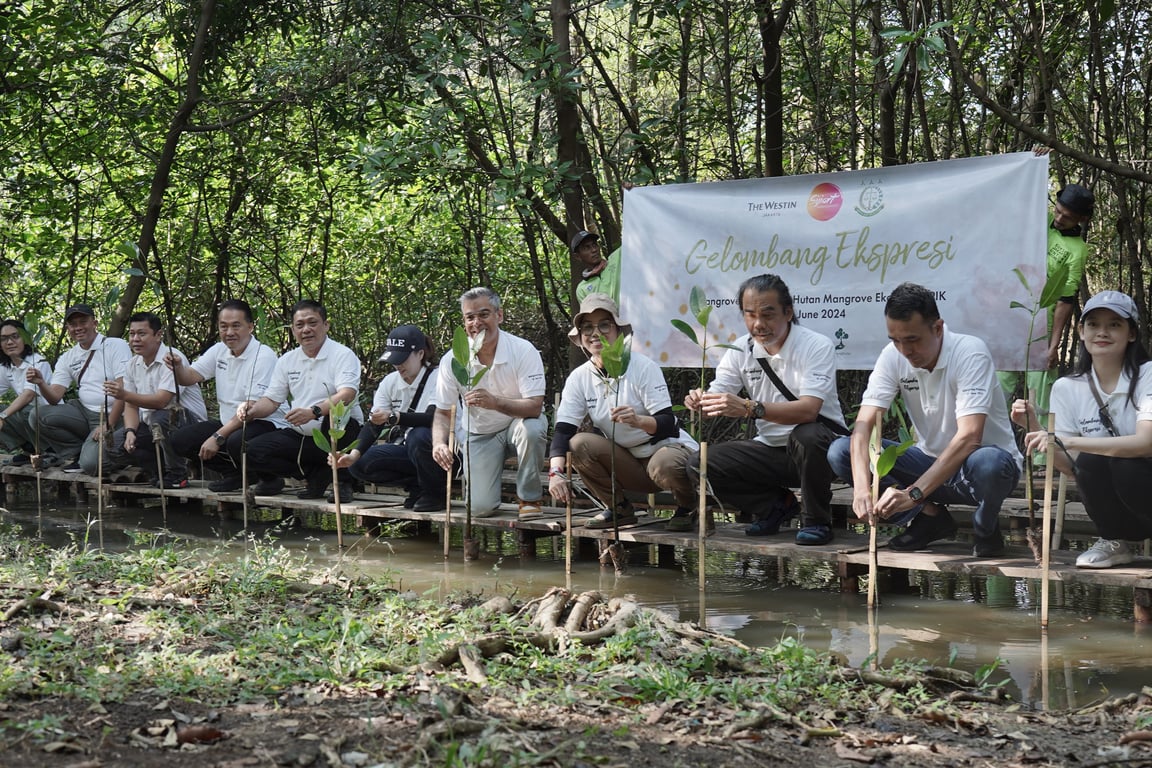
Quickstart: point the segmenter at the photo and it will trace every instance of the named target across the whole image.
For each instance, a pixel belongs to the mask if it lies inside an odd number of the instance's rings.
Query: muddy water
[[[347,533],[343,555],[337,548],[335,534],[301,530],[277,531],[276,541],[323,566],[341,565],[351,572],[392,578],[399,586],[436,599],[460,591],[534,596],[555,585],[633,597],[686,619],[700,621],[702,612],[710,628],[731,634],[750,645],[767,646],[788,637],[858,667],[877,657],[884,666],[904,658],[956,666],[1004,682],[1012,698],[1036,709],[1080,707],[1109,695],[1122,695],[1152,684],[1152,628],[1133,623],[1131,590],[1054,585],[1049,632],[1039,630],[1039,583],[1000,577],[964,577],[914,573],[909,580],[883,585],[881,606],[870,625],[863,594],[843,594],[828,564],[717,553],[706,558],[707,589],[703,600],[698,587],[695,552],[678,552],[672,567],[657,568],[654,548],[631,551],[629,569],[622,578],[591,560],[575,560],[571,577],[566,577],[561,539],[541,539],[534,558],[521,558],[512,535],[487,532],[480,561],[463,563],[459,542],[454,540],[449,562],[444,561],[442,544],[433,538],[417,538],[409,527],[388,530],[378,539]],[[92,510],[82,507],[52,507],[39,523],[35,509],[23,504],[0,513],[0,521],[15,523],[56,545],[99,541]],[[223,541],[242,557],[238,521],[173,506],[168,513],[168,537],[197,548]],[[160,509],[106,509],[103,528],[105,548],[119,550],[137,545],[162,526]],[[252,525],[259,536],[271,530],[270,523]]]

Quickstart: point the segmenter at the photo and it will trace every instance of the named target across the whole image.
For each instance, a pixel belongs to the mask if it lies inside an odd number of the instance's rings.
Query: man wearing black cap
[[[572,239],[570,248],[572,257],[583,266],[582,275],[583,279],[576,287],[577,302],[583,301],[586,296],[592,293],[604,293],[612,297],[614,301],[619,302],[619,252],[614,254],[615,258],[605,259],[602,255],[598,234],[581,230]]]
[[[81,472],[81,458],[86,466],[96,466],[98,462],[101,412],[106,409],[105,429],[111,431],[119,421],[125,402],[106,397],[104,381],[115,381],[121,384],[132,353],[127,341],[117,338],[107,338],[98,332],[94,311],[88,304],[78,304],[67,309],[65,315],[65,328],[76,344],[61,355],[57,361],[50,381],[45,381],[39,370],[30,367],[27,374],[27,380],[37,386],[41,395],[53,406],[40,409],[38,423],[41,436],[49,451],[66,471]],[[74,383],[78,400],[64,400],[64,396]]]
[[[1061,340],[1072,316],[1088,253],[1085,230],[1094,212],[1094,194],[1081,184],[1068,184],[1059,190],[1054,201],[1047,232],[1047,259],[1046,270],[1048,279],[1064,264],[1067,268],[1066,279],[1056,306],[1049,310],[1049,339],[1045,370],[1028,372],[1026,376],[1028,395],[1033,401],[1038,413],[1042,415],[1048,413],[1051,388],[1057,376]],[[999,372],[998,378],[1009,399],[1013,398],[1018,378],[1015,373]],[[1048,154],[1048,148],[1040,147],[1034,151],[1037,156]]]

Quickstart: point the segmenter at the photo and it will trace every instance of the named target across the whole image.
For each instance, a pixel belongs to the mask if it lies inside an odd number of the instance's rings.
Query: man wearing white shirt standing
[[[98,463],[101,413],[106,409],[105,429],[111,431],[119,423],[124,403],[108,398],[104,389],[104,381],[121,381],[132,353],[127,341],[117,338],[107,338],[98,332],[95,314],[90,305],[78,304],[67,309],[65,315],[65,328],[76,343],[58,359],[49,382],[37,368],[27,370],[27,380],[36,386],[50,407],[40,409],[38,421],[42,440],[55,458],[55,463],[63,464],[65,471],[81,472],[81,458],[86,466],[94,466]],[[64,400],[65,395],[72,385],[76,386],[78,400]]]
[[[463,413],[460,419],[468,445],[463,450],[474,516],[492,516],[500,503],[501,472],[506,455],[514,453],[518,459],[517,489],[521,515],[539,515],[542,486],[540,478],[545,453],[544,436],[548,425],[543,413],[545,382],[542,358],[531,342],[499,329],[504,318],[500,297],[488,287],[476,287],[461,295],[461,306],[466,333],[477,347],[473,360],[459,362],[471,371],[488,368],[476,387],[464,389],[452,373],[452,354],[446,355],[441,364],[445,372],[438,380],[436,413],[433,424],[433,458],[446,471],[452,471],[454,456],[448,445],[450,408],[460,400]]]
[[[245,443],[272,431],[290,426],[285,418],[287,407],[283,404],[267,417],[251,421],[245,426],[236,413],[243,403],[258,400],[264,393],[278,358],[277,353],[254,337],[255,324],[251,306],[243,300],[233,299],[222,302],[219,308],[217,324],[220,340],[189,366],[170,360],[176,379],[184,386],[215,379],[217,400],[219,407],[218,417],[185,426],[172,435],[171,446],[178,455],[191,460],[199,459],[205,467],[221,474],[221,478],[208,483],[209,490],[219,493],[236,491],[242,488],[242,453],[246,448]],[[249,475],[259,482],[275,483],[275,476],[251,466]]]
[[[851,437],[840,438],[829,448],[829,461],[839,476],[853,483],[853,511],[862,521],[874,516],[907,529],[889,540],[888,548],[898,551],[920,550],[935,540],[951,538],[958,529],[945,503],[973,504],[974,557],[993,557],[1005,549],[998,519],[1003,502],[1018,483],[1022,463],[988,346],[977,337],[952,332],[943,324],[933,292],[922,286],[905,282],[894,289],[887,300],[884,312],[890,343],[882,350],[869,379]],[[917,436],[917,443],[899,457],[890,473],[881,481],[885,489],[874,506],[871,499],[870,435],[897,394],[901,396]]]
[[[183,386],[177,384],[165,360],[172,357],[187,366],[187,357],[163,344],[163,325],[160,317],[150,312],[138,312],[129,317],[129,343],[134,355],[128,363],[123,381],[107,381],[104,386],[107,394],[124,403],[123,426],[115,431],[110,456],[104,466],[131,463],[144,468],[155,486],[172,489],[187,487],[187,466],[185,460],[170,450],[167,439],[178,420],[200,421],[206,418],[206,408],[198,384]],[[155,441],[160,438],[163,466],[158,466]],[[96,474],[97,466],[82,466],[87,474]]]
[[[283,477],[305,478],[307,486],[296,495],[303,499],[322,499],[332,479],[327,455],[313,440],[313,429],[318,429],[328,437],[330,425],[329,414],[334,401],[350,406],[350,418],[336,448],[342,448],[356,440],[364,416],[357,400],[361,374],[359,359],[351,349],[329,338],[329,325],[325,308],[315,300],[300,300],[291,309],[291,330],[299,346],[281,357],[277,362],[264,395],[254,402],[243,403],[237,410],[237,416],[244,421],[266,418],[290,399],[292,406],[284,416],[289,426],[265,434],[251,441],[248,447],[248,460],[253,467],[273,477],[254,486],[257,495],[272,495],[283,489]],[[338,475],[342,498],[351,498],[351,483],[347,468],[341,468]]]

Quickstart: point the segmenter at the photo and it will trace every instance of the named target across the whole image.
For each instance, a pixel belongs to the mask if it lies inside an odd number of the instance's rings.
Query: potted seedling
[[[338,478],[338,446],[345,433],[347,424],[350,418],[351,410],[347,403],[330,398],[329,423],[329,428],[327,437],[319,428],[313,428],[312,435],[315,444],[329,455],[332,473],[332,479],[337,531],[338,547],[343,549],[340,488]]]
[[[483,331],[470,338],[463,327],[457,327],[453,333],[451,369],[455,378],[465,395],[477,386],[490,367],[480,365],[477,356],[483,345],[485,335]],[[470,442],[466,437],[464,444],[465,454],[464,494],[465,508],[465,525],[463,538],[464,560],[469,561],[477,559],[479,554],[479,542],[472,538],[472,516]],[[464,411],[464,429],[466,436],[470,435],[471,421],[471,407],[465,404]],[[447,529],[444,536],[448,536]],[[450,429],[455,427],[450,424]]]
[[[631,356],[631,335],[620,334],[610,345],[602,334],[600,335],[602,346],[601,356],[604,372],[595,371],[606,390],[606,394],[614,398],[613,407],[618,407],[620,403],[620,392],[623,385],[622,380],[628,369]],[[610,559],[613,564],[617,575],[623,574],[627,560],[627,554],[620,541],[619,532],[619,522],[617,513],[615,445],[616,421],[613,419],[611,431],[610,473],[612,486],[611,511],[613,522],[613,543],[604,549],[600,556],[601,565],[606,564]]]

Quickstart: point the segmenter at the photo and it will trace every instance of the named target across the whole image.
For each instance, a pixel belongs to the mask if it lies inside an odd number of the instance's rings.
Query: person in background
[[[635,511],[623,492],[653,493],[665,488],[672,491],[679,509],[686,513],[693,502],[693,488],[681,472],[675,472],[699,446],[678,427],[662,371],[652,360],[636,352],[631,352],[627,370],[615,384],[607,375],[602,356],[605,346],[632,334],[632,326],[620,319],[617,304],[606,294],[592,293],[584,298],[567,337],[590,358],[568,376],[556,415],[556,425],[550,449],[549,492],[560,503],[568,502],[572,493],[566,478],[566,454],[571,450],[573,467],[594,495],[605,508],[585,524],[589,528],[604,528],[636,521]],[[590,417],[596,432],[577,432],[585,418]]]
[[[220,478],[209,483],[209,490],[219,493],[236,491],[242,488],[242,455],[247,441],[290,425],[285,418],[287,407],[283,404],[266,417],[253,420],[245,426],[236,414],[242,403],[258,400],[264,393],[278,358],[276,352],[255,338],[255,324],[251,306],[243,300],[231,299],[220,304],[216,326],[221,339],[190,365],[183,365],[179,359],[173,358],[166,361],[180,385],[189,386],[215,378],[219,417],[186,425],[172,435],[171,444],[174,451],[185,459],[202,461],[204,467],[220,474]],[[249,466],[249,475],[256,483],[268,488],[283,481],[256,466]]]
[[[65,472],[82,472],[82,466],[97,467],[100,448],[99,441],[119,424],[124,402],[108,398],[104,388],[104,381],[117,381],[121,383],[132,352],[127,342],[118,338],[107,338],[98,332],[95,313],[88,304],[76,304],[65,311],[65,328],[75,342],[57,361],[50,380],[36,367],[27,368],[26,377],[50,405],[39,410],[38,420],[41,439],[46,451],[45,466],[62,465]],[[68,391],[74,385],[78,399],[64,399]],[[100,426],[102,412],[104,416],[103,431]]]
[[[1080,348],[1074,373],[1055,382],[1052,392],[1052,411],[1055,415],[1057,446],[1053,461],[1059,471],[1074,475],[1088,515],[1096,526],[1100,538],[1076,559],[1076,567],[1102,569],[1131,562],[1135,557],[1127,542],[1152,537],[1152,509],[1147,502],[1152,496],[1152,363],[1140,335],[1139,314],[1134,300],[1119,291],[1101,291],[1087,300],[1078,330]],[[1019,399],[1013,404],[1012,419],[1026,431],[1025,446],[1027,451],[1044,452],[1047,447],[1047,434],[1030,403]]]
[[[387,338],[386,350],[379,361],[396,367],[380,383],[375,394],[369,418],[361,430],[357,445],[339,455],[337,466],[347,468],[355,479],[365,483],[403,484],[407,494],[403,507],[423,512],[443,510],[445,505],[447,474],[433,459],[431,433],[438,376],[434,350],[428,337],[415,325],[403,325],[394,329]],[[383,431],[387,439],[379,441]]]
[[[604,258],[600,243],[600,235],[582,229],[574,235],[571,241],[570,250],[572,257],[582,268],[582,281],[577,285],[576,292],[577,301],[581,301],[592,293],[601,293],[607,295],[619,303],[620,263],[620,251],[616,252],[612,258]]]
[[[14,399],[0,410],[0,445],[6,451],[14,454],[10,461],[11,465],[17,466],[30,463],[30,454],[36,453],[37,442],[32,418],[37,406],[33,403],[38,397],[40,406],[47,408],[48,402],[27,379],[27,369],[34,367],[39,370],[42,378],[46,379],[51,376],[51,365],[35,351],[26,339],[27,331],[22,321],[15,319],[7,319],[0,322],[0,397],[11,391]]]

